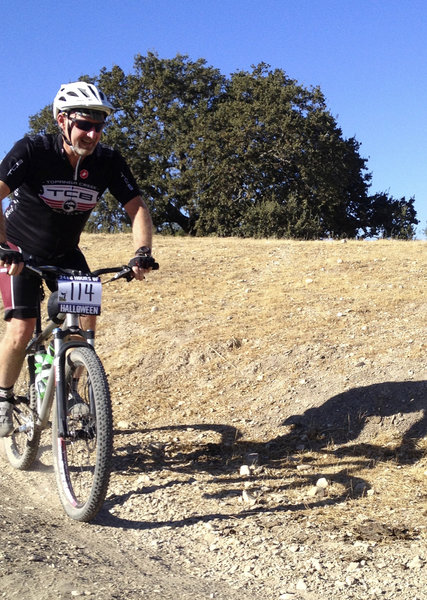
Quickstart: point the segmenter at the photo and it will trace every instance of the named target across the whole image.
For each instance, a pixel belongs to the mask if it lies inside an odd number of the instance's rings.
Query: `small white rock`
[[[311,563],[313,567],[317,572],[321,572],[322,571],[322,567],[320,561],[314,558],[311,561]]]
[[[243,476],[250,476],[250,469],[248,465],[242,465],[240,468],[240,475]]]
[[[412,560],[407,563],[407,567],[410,569],[421,569],[421,568],[423,565],[424,564],[420,557],[421,556],[415,556]]]
[[[256,497],[252,494],[246,490],[243,490],[242,495],[243,501],[248,504],[252,505],[256,503]]]
[[[326,489],[328,486],[328,481],[325,479],[327,478],[319,478],[316,484],[317,487],[322,489]]]

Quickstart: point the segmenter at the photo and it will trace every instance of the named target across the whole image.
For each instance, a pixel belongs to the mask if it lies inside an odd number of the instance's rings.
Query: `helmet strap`
[[[61,128],[61,131],[62,137],[65,143],[74,151],[74,149],[73,145],[71,141],[71,130],[73,126],[72,122],[67,123],[67,130],[68,140],[63,130]],[[67,120],[70,121],[68,114],[65,113],[67,117]]]

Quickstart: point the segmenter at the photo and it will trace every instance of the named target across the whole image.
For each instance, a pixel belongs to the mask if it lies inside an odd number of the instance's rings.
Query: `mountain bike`
[[[60,501],[67,515],[75,520],[86,522],[93,520],[103,505],[108,489],[111,468],[113,444],[113,421],[109,387],[103,365],[94,348],[94,331],[81,329],[80,315],[100,314],[102,284],[123,278],[130,282],[134,271],[128,266],[103,268],[89,274],[48,265],[38,266],[27,263],[24,270],[40,278],[40,295],[34,335],[26,348],[26,358],[16,385],[13,412],[14,431],[4,441],[6,455],[13,468],[27,471],[37,458],[42,432],[50,426],[49,418],[51,414],[53,464]],[[44,295],[43,281],[56,290],[50,295],[47,303],[48,321],[42,328],[41,306]],[[101,275],[115,274],[106,281],[102,281]],[[158,269],[158,264],[152,259],[151,269]]]

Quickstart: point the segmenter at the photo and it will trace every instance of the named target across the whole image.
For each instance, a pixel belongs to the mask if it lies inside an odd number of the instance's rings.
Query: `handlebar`
[[[74,276],[72,275],[99,277],[100,275],[111,274],[116,274],[112,277],[102,283],[106,283],[123,278],[129,282],[135,277],[132,269],[129,265],[125,265],[114,267],[107,267],[98,269],[90,273],[86,273],[78,270],[68,269],[51,265],[42,265],[36,266],[29,261],[25,263],[24,271],[28,271],[37,275],[43,279],[56,278],[62,276]],[[153,260],[151,268],[153,270],[159,270],[159,265]]]

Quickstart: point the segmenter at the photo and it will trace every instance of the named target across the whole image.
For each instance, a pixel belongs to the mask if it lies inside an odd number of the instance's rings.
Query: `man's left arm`
[[[132,226],[133,241],[135,254],[142,248],[148,248],[151,253],[152,243],[153,227],[151,217],[148,208],[140,195],[133,198],[133,199],[126,203],[124,207],[131,220]],[[144,279],[144,274],[150,270],[148,269],[139,267],[135,265],[133,269],[136,279],[140,280]]]

